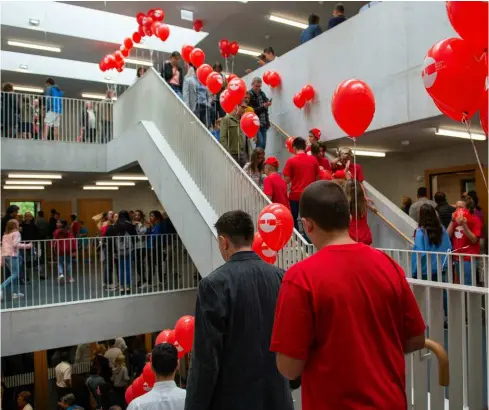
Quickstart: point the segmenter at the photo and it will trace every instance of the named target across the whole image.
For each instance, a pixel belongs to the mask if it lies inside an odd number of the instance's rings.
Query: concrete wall
[[[16,310],[1,313],[1,344],[2,356],[6,356],[91,342],[95,340],[105,340],[122,336],[128,336],[158,331],[167,328],[172,328],[180,316],[194,313],[196,291],[192,290],[172,292],[152,295],[145,295],[106,299],[98,301],[74,303],[61,306],[50,306]]]

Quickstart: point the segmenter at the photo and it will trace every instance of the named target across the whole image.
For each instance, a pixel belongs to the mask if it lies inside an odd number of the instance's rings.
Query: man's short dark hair
[[[305,150],[306,148],[306,143],[304,139],[300,137],[296,137],[293,142],[292,145],[292,147],[298,150]]]
[[[435,202],[439,205],[443,204],[448,201],[446,199],[446,194],[443,192],[436,192],[434,196],[434,198]]]
[[[64,350],[60,352],[60,360],[62,361],[69,362],[69,352],[65,350]]]
[[[40,212],[39,210],[37,214],[38,216],[39,217],[44,217],[44,211],[40,210]]]
[[[259,55],[258,58],[258,59],[262,61],[266,61],[266,58],[265,53],[264,55],[263,53]]]
[[[53,215],[57,213],[56,208],[55,210],[54,208],[50,210],[50,214],[51,214]]]
[[[10,215],[18,211],[19,211],[19,207],[16,205],[11,205],[7,208],[6,213],[8,215]]]
[[[311,14],[308,19],[308,22],[310,25],[315,24],[319,24],[320,19],[318,15],[314,14]]]
[[[344,14],[345,9],[344,8],[343,4],[339,3],[335,6],[335,10],[340,13]]]
[[[225,212],[218,220],[215,225],[218,235],[228,237],[230,241],[233,245],[238,247],[250,245],[252,244],[254,237],[254,225],[251,216],[246,212],[239,210]]]
[[[321,151],[320,150],[320,144],[318,143],[315,143],[311,144],[311,153],[313,156],[317,156],[319,155]]]
[[[51,85],[51,86],[55,85],[55,83],[54,79],[49,77],[49,78],[46,79],[46,84]]]
[[[155,372],[158,376],[167,377],[172,375],[175,371],[177,367],[178,363],[178,353],[176,348],[171,344],[167,343],[163,343],[155,346],[152,351],[151,360],[151,364]]]
[[[423,197],[427,197],[427,188],[425,187],[419,187],[417,191],[417,197],[419,198]]]
[[[304,191],[300,199],[300,213],[301,217],[311,219],[324,231],[339,231],[348,229],[350,222],[350,213],[348,200],[342,188],[335,183],[323,180],[317,181],[309,185]]]
[[[71,214],[70,217],[72,221],[75,221],[77,217],[76,214]]]
[[[176,51],[174,51],[173,53],[172,51],[171,57],[176,57],[180,58],[181,56],[180,52]]]
[[[222,72],[223,68],[220,62],[216,62],[212,67],[214,71],[218,72]]]
[[[266,47],[263,51],[263,53],[270,53],[274,55],[275,55],[274,49],[270,46],[268,47]]]

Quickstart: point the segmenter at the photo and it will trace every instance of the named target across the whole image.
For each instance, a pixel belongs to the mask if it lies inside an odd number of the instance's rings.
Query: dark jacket
[[[109,257],[109,261],[114,252],[117,253],[121,253],[125,249],[126,251],[130,251],[134,249],[135,241],[137,234],[135,226],[129,221],[122,221],[118,220],[114,225],[109,226],[107,230],[104,238],[108,247]],[[129,235],[128,241],[124,240],[126,235]],[[119,237],[114,239],[110,237]]]
[[[173,76],[173,68],[172,63],[168,61],[164,63],[163,68],[161,72],[161,76],[165,79],[165,81],[169,83],[169,82]],[[180,66],[177,66],[177,69],[180,75],[179,76],[179,84],[178,88],[179,88],[181,92],[183,88],[183,74],[182,70]]]
[[[276,304],[283,275],[282,270],[261,260],[253,251],[235,253],[229,261],[202,280],[199,285],[196,305],[194,347],[187,387],[185,410],[293,410],[293,405],[289,383],[277,370],[274,353],[270,352],[270,344]]]
[[[109,363],[109,360],[105,357],[101,355],[96,355],[91,364],[91,366],[98,368],[100,376],[108,383],[112,382],[111,381],[112,374],[112,370]]]
[[[2,92],[1,97],[1,121],[4,126],[8,127],[18,123],[19,117],[19,104],[17,95],[12,92]]]
[[[33,220],[32,222],[28,224],[24,222],[21,226],[22,230],[21,231],[21,237],[22,241],[34,241],[40,239],[39,236],[39,230],[37,226],[37,224],[36,226]]]
[[[453,207],[446,202],[445,203],[437,206],[436,209],[438,213],[440,220],[442,224],[447,229],[452,219],[452,215],[455,211],[457,209]]]
[[[336,16],[338,17],[333,17],[329,19],[327,28],[328,30],[340,24],[345,21],[346,21],[346,17],[344,16]]]
[[[52,217],[50,217],[49,220],[49,235],[52,239],[55,230],[57,229],[57,222],[56,218]]]
[[[263,103],[270,101],[266,96],[264,92],[260,90],[260,92],[258,96],[252,88],[249,92],[251,97],[250,100],[250,105],[254,110],[255,114],[260,118],[260,124],[261,126],[265,125],[267,129],[271,126],[270,125],[268,110],[268,107],[264,107],[259,100],[259,96],[260,95],[263,100]],[[264,115],[265,121],[262,120]],[[265,122],[265,124],[262,123]]]

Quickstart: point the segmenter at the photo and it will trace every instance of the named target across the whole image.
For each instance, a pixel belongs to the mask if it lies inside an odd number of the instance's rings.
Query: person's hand
[[[367,203],[372,205],[373,203],[374,205],[374,202],[371,198],[367,197],[366,198]]]
[[[266,102],[262,105],[266,108],[267,108],[271,106],[272,104],[272,102],[270,101]]]
[[[462,215],[464,214],[461,214],[456,217],[456,222],[460,225],[465,226],[467,222],[467,219]]]

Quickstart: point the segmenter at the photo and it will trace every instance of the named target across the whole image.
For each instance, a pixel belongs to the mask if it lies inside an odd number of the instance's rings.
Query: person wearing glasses
[[[248,162],[249,154],[249,144],[248,139],[242,130],[240,124],[240,120],[248,106],[244,99],[233,111],[225,116],[222,120],[220,128],[220,141],[223,146],[230,154],[237,163],[242,167]]]

